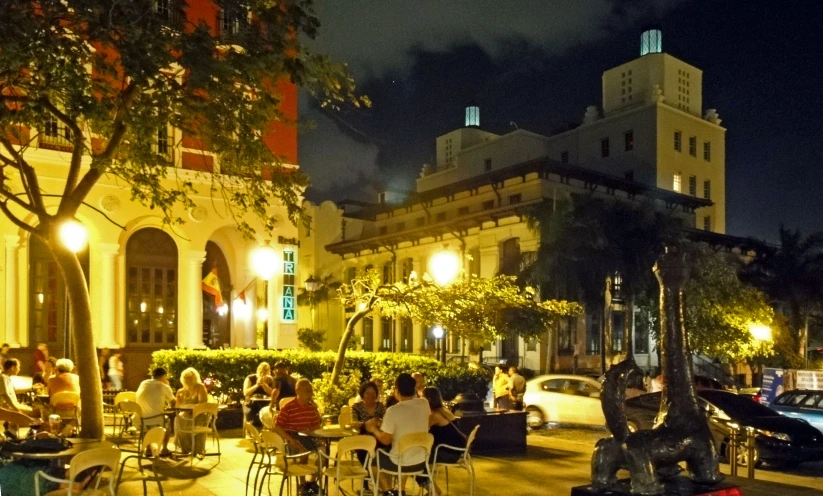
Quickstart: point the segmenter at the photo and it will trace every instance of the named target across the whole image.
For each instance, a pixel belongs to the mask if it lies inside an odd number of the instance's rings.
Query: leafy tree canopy
[[[267,208],[278,203],[286,206],[292,222],[299,216],[298,190],[307,184],[305,176],[287,166],[267,146],[275,122],[293,124],[282,108],[278,81],[292,81],[329,105],[368,103],[354,96],[354,84],[342,65],[334,65],[325,57],[308,52],[300,40],[316,36],[319,25],[308,0],[273,2],[266,0],[220,0],[216,5],[196,0],[135,0],[115,2],[108,0],[10,0],[0,3],[0,126],[7,131],[0,136],[0,164],[7,179],[12,171],[20,176],[24,195],[19,195],[4,181],[0,185],[1,209],[22,228],[34,230],[23,218],[33,213],[37,225],[47,225],[53,212],[46,212],[35,168],[12,137],[23,129],[50,130],[70,141],[71,158],[58,214],[71,217],[103,174],[115,177],[130,187],[132,198],[160,212],[168,225],[183,222],[173,208],[175,204],[193,206],[190,196],[195,187],[190,180],[163,181],[169,175],[168,160],[158,145],[158,133],[170,125],[202,143],[217,160],[220,172],[209,176],[212,193],[221,195],[242,231],[251,236],[255,231],[244,216],[251,212],[270,230],[274,224]],[[192,18],[195,11],[217,18],[218,3],[227,19],[219,36],[202,20]]]
[[[705,244],[692,245],[690,250],[691,276],[685,288],[685,323],[688,333],[691,351],[714,357],[725,358],[731,361],[749,361],[756,357],[767,357],[773,354],[773,341],[757,341],[750,331],[750,324],[773,325],[774,312],[762,292],[742,282],[738,276],[737,266],[721,254],[713,251]]]

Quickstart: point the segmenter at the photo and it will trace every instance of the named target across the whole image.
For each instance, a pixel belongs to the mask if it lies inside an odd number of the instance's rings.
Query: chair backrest
[[[219,405],[215,403],[210,403],[199,403],[195,405],[192,412],[192,416],[195,418],[202,414],[210,414],[213,418],[217,416],[219,409]]]
[[[69,480],[74,481],[80,473],[90,468],[99,467],[104,467],[116,474],[121,456],[121,452],[118,448],[110,447],[102,447],[83,451],[73,457],[70,464],[69,473]],[[114,477],[110,477],[110,484],[113,486]]]
[[[358,397],[356,396],[349,399],[347,404],[350,408],[351,407],[358,401]]]
[[[478,423],[472,430],[469,435],[467,439],[466,448],[466,452],[469,453],[472,445],[475,440],[480,427]]]
[[[287,397],[279,400],[279,404],[278,405],[279,409],[281,409],[287,404],[291,401],[295,399],[295,397]]]
[[[356,435],[354,436],[346,437],[339,440],[337,448],[338,458],[342,458],[342,455],[355,450],[359,450],[366,451],[370,457],[374,457],[376,446],[376,437],[369,435]]]
[[[260,438],[260,431],[250,422],[245,422],[245,428],[249,435],[253,442],[259,442]]]
[[[119,404],[124,401],[129,401],[136,402],[136,392],[130,391],[124,391],[116,394],[114,398],[113,403],[116,407]]]
[[[22,413],[8,410],[0,408],[0,423],[7,422],[12,425],[20,427],[28,427],[38,422],[36,420]]]
[[[273,449],[277,452],[282,454],[286,454],[286,449],[284,440],[280,436],[275,433],[271,431],[261,431],[260,434],[261,444],[264,448],[269,450]]]
[[[398,444],[398,452],[400,456],[400,461],[403,465],[403,457],[407,452],[416,450],[425,449],[427,459],[431,451],[434,441],[433,435],[427,432],[421,432],[408,434],[399,439]]]
[[[78,393],[71,391],[64,391],[53,394],[50,399],[50,405],[72,404],[75,408],[79,404],[80,400],[80,396]]]
[[[338,424],[342,427],[346,426],[350,426],[352,422],[351,408],[348,406],[342,406],[338,418]]]
[[[166,430],[162,427],[158,426],[151,429],[146,433],[143,439],[142,446],[150,449],[153,458],[157,458],[159,455],[163,446]]]
[[[139,404],[135,401],[127,400],[123,400],[118,405],[121,411],[125,413],[134,414],[141,418],[142,415],[142,409]]]

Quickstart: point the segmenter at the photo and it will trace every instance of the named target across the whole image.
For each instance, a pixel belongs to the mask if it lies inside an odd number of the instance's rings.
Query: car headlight
[[[758,430],[758,433],[781,441],[791,442],[791,438],[788,434],[780,432],[775,432],[764,430]]]

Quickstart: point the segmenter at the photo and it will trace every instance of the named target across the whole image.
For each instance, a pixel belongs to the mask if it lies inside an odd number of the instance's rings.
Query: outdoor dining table
[[[84,451],[98,448],[111,447],[115,447],[113,443],[102,440],[78,438],[67,438],[68,441],[72,443],[72,447],[56,452],[11,452],[10,454],[13,458],[20,459],[43,460],[52,460],[56,462],[72,457]]]
[[[299,433],[299,435],[314,438],[317,442],[317,451],[323,450],[323,454],[329,457],[331,442],[338,441],[343,438],[358,435],[358,431],[351,428],[333,427],[321,427],[305,433]],[[322,477],[322,473],[324,465],[324,458],[318,455],[318,480]]]

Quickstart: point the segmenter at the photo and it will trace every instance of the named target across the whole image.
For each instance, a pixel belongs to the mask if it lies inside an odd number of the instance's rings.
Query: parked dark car
[[[746,397],[729,392],[710,389],[697,390],[699,404],[706,413],[715,446],[722,457],[726,457],[729,441],[730,423],[736,423],[742,432],[746,427],[755,427],[757,434],[756,439],[755,466],[763,462],[787,466],[795,465],[802,462],[823,459],[823,434],[806,422],[781,415],[777,412]],[[626,407],[630,429],[651,429],[660,404],[660,393],[651,393],[627,400]],[[747,465],[748,461],[745,449],[738,449],[738,465]]]

